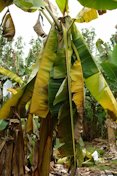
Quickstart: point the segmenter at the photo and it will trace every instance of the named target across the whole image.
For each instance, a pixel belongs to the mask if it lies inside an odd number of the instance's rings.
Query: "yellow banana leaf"
[[[27,133],[33,130],[33,115],[31,114],[29,114],[28,117],[26,124],[26,131]]]
[[[80,136],[80,132],[81,134],[83,130],[82,121],[83,123],[83,118],[84,102],[84,82],[82,69],[81,64],[79,58],[78,61],[77,59],[71,68],[71,92],[73,93],[73,97],[72,99],[74,102],[77,108],[77,112],[79,113],[79,117],[77,118],[77,122],[75,126],[75,139],[77,139],[78,140]]]
[[[11,92],[14,96],[17,92],[17,90],[12,88],[8,88],[7,91]]]
[[[50,76],[50,71],[52,70],[53,64],[56,58],[57,44],[57,34],[56,30],[54,26],[53,25],[50,31],[49,35],[44,48],[40,62],[40,65],[38,73],[36,79],[33,93],[30,110],[30,113],[32,113],[41,117],[44,118],[47,116],[48,112],[48,83]]]
[[[117,103],[112,93],[103,76],[100,72],[98,73],[97,73],[86,79],[85,80],[86,85],[88,89],[89,89],[91,93],[95,98],[101,105],[103,108],[109,110],[115,114],[115,115],[117,119]]]
[[[10,79],[15,81],[20,84],[23,84],[23,80],[21,78],[11,71],[6,69],[2,67],[0,67],[0,74],[2,74],[9,77],[7,78],[11,78]]]
[[[15,95],[11,95],[13,96],[5,102],[0,110],[0,119],[5,119],[9,118],[10,113],[11,109],[11,107],[17,107],[19,115],[20,114],[22,110],[22,114],[24,112],[23,109],[24,108],[25,108],[26,103],[29,101],[32,95],[32,90],[34,83],[34,79],[30,81],[27,85],[20,89],[19,89]]]
[[[94,9],[89,8],[85,7],[78,13],[78,14],[75,21],[81,23],[85,22],[89,22],[97,18],[98,18],[98,14],[96,10]]]
[[[78,112],[81,114],[83,113],[84,99],[84,85],[83,74],[81,65],[80,60],[76,60],[72,67],[71,68],[71,75],[70,73],[71,77],[71,90],[73,94],[73,100],[77,107]]]
[[[0,110],[0,119],[7,119],[9,116],[11,109],[11,107],[15,107],[17,105],[18,101],[23,94],[24,90],[25,89],[20,89],[17,94],[13,95],[12,98],[11,98],[7,101],[6,102],[2,107]]]

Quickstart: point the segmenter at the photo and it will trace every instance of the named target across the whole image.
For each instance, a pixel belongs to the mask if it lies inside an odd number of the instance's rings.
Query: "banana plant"
[[[79,31],[74,21],[82,22],[86,22],[90,21],[90,16],[91,14],[89,10],[83,11],[80,15],[82,14],[81,18],[77,17],[73,20],[68,14],[68,1],[64,0],[61,4],[61,0],[55,0],[62,13],[63,17],[57,19],[44,1],[39,0],[38,2],[34,1],[30,1],[28,2],[23,0],[21,1],[14,1],[15,4],[26,11],[33,11],[36,9],[41,9],[42,13],[45,14],[42,9],[46,9],[49,13],[53,20],[51,28],[41,53],[39,57],[39,66],[37,74],[35,78],[34,78],[5,104],[0,111],[0,118],[6,118],[10,117],[11,106],[15,106],[18,114],[22,117],[26,110],[25,106],[28,102],[30,103],[29,110],[28,122],[30,125],[33,115],[37,115],[40,119],[40,138],[38,148],[38,160],[36,160],[35,166],[33,170],[33,175],[43,176],[47,176],[49,173],[49,164],[51,159],[52,149],[53,132],[56,128],[56,135],[59,139],[61,144],[59,151],[62,156],[68,156],[74,159],[71,168],[71,175],[75,175],[77,163],[80,165],[81,157],[80,159],[79,151],[81,147],[80,141],[83,128],[84,100],[85,98],[84,83],[86,86],[97,101],[104,109],[109,111],[113,113],[112,119],[117,120],[117,103],[107,83],[98,67],[85,42],[82,35]],[[111,9],[116,7],[116,2],[106,0],[108,1],[99,4],[91,3],[94,4],[93,8],[102,9],[104,4],[104,9],[108,9],[108,5],[111,5]],[[92,5],[80,0],[80,2],[87,6],[92,7]],[[95,10],[94,16],[91,16],[91,21],[97,17]],[[8,109],[7,113],[4,113],[6,108]]]

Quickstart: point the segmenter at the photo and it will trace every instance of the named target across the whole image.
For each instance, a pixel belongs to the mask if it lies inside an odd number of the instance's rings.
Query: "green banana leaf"
[[[25,0],[14,0],[14,4],[23,10],[29,12],[34,12],[34,11],[39,9],[45,6],[44,3],[44,1],[42,0],[27,0],[29,1]]]
[[[57,46],[58,46],[57,32],[54,26],[52,26],[52,27],[49,34],[44,48],[43,51],[40,61],[40,65],[38,73],[36,77],[36,79],[33,94],[30,109],[30,113],[37,115],[43,118],[45,118],[47,115],[49,110],[48,105],[48,84],[50,77],[50,73],[52,69],[54,63],[56,59]]]
[[[96,65],[92,56],[91,55],[89,50],[84,42],[84,40],[82,36],[75,25],[74,23],[72,30],[73,41],[76,47],[80,57],[83,70],[84,78],[85,78],[85,82],[87,87],[90,91],[91,93],[98,102],[104,109],[112,111],[115,115],[114,119],[115,118],[117,118],[117,103],[112,93],[103,76]],[[91,71],[90,69],[91,67]],[[89,70],[89,74],[88,72]]]
[[[49,109],[51,113],[52,117],[57,117],[58,115],[58,113],[61,103],[54,105],[53,103],[55,99],[56,93],[58,92],[59,86],[60,88],[62,81],[63,83],[63,79],[52,79],[52,77],[49,81],[48,86],[48,101]]]
[[[63,14],[64,16],[65,12],[68,12],[68,0],[61,0],[63,1],[59,0],[56,0],[56,2],[60,10]]]
[[[116,9],[117,7],[117,1],[115,0],[78,0],[81,4],[82,5],[86,7],[92,8],[100,10],[104,10],[108,9],[109,10]]]
[[[106,74],[106,75],[109,79],[111,82],[111,83],[115,84],[116,87],[117,81],[117,66],[115,64],[108,62],[110,61],[105,61],[101,63],[101,65],[103,69]]]
[[[4,128],[5,130],[8,125],[8,121],[4,120],[0,120],[0,131],[4,130]]]
[[[16,83],[23,84],[24,83],[22,79],[14,73],[13,72],[2,67],[0,67],[0,74],[2,74],[6,76],[12,80],[18,82]]]
[[[58,134],[57,138],[58,136],[60,143],[60,147],[58,147],[58,149],[60,153],[61,157],[72,156],[73,156],[73,149],[72,138],[71,123],[70,112],[70,108],[68,102],[65,102],[61,107],[59,111],[58,119],[58,123],[57,128]],[[74,124],[76,120],[78,115],[75,107],[73,110],[74,122]],[[82,152],[81,150],[81,155],[78,156],[78,153],[77,153],[77,158],[80,164],[81,162],[81,159],[82,161],[83,163],[84,157],[82,157],[82,159],[81,158]],[[76,152],[78,152],[78,151],[79,149],[78,143],[76,147]]]
[[[58,33],[58,41],[59,41],[57,50],[56,59],[53,65],[53,67],[51,71],[50,76],[55,79],[58,79],[65,78],[67,73],[65,72],[67,72],[66,67],[66,58],[65,54],[64,43],[62,35]]]
[[[81,60],[82,70],[83,68],[83,74],[84,78],[87,78],[92,75],[99,72],[99,69],[98,69],[96,64],[89,50],[87,45],[86,44],[86,43],[83,38],[83,37],[75,25],[74,23],[72,30],[73,42],[76,47],[77,50]]]
[[[76,106],[77,110],[77,111],[79,114],[78,119],[77,117],[77,121],[75,125],[75,139],[78,140],[83,130],[83,122],[84,106],[84,82],[82,69],[81,64],[79,59],[75,61],[75,62],[71,68],[70,74],[71,76],[71,91],[73,95],[72,94],[72,99],[74,102]]]
[[[53,105],[56,105],[57,104],[65,101],[68,100],[68,90],[67,83],[67,79],[65,78],[62,83],[59,89],[58,88],[58,92],[56,94],[55,99],[53,103]]]

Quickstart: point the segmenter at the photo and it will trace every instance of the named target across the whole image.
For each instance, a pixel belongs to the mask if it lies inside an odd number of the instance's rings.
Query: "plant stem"
[[[65,27],[62,25],[63,29],[64,40],[66,55],[66,64],[67,70],[68,84],[69,99],[70,111],[71,123],[72,137],[73,150],[74,158],[74,166],[76,162],[76,155],[75,144],[74,133],[74,129],[73,114],[72,100],[71,91],[71,83],[70,72],[71,60],[72,50],[73,49],[69,48],[68,43],[68,33]]]
[[[53,23],[44,11],[44,9],[41,10],[42,13],[50,24],[51,26]]]
[[[54,16],[52,12],[49,8],[48,6],[45,6],[46,9],[52,18],[59,30],[60,30],[60,26],[58,21],[55,16]]]

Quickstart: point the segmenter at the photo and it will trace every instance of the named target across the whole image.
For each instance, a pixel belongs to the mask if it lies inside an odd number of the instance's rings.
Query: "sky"
[[[31,13],[25,12],[14,5],[11,5],[9,9],[13,19],[15,25],[16,31],[15,39],[16,38],[19,36],[22,36],[26,44],[28,44],[32,37],[33,38],[37,38],[37,34],[34,32],[33,27],[37,20],[38,16],[38,11]],[[117,23],[116,18],[117,14],[117,10],[110,10],[112,11],[107,11],[107,13],[103,15],[99,16],[99,18],[92,21],[88,23],[77,24],[77,25],[79,29],[87,27],[88,28],[94,27],[96,32],[97,38],[101,38],[105,41],[108,41],[111,35],[112,34],[116,32],[115,26]],[[75,17],[82,8],[82,7],[78,2],[77,0],[69,0],[69,7],[70,15],[73,17]],[[50,28],[50,27],[49,23],[45,20],[44,21],[44,29],[46,33],[48,33]],[[5,8],[0,15],[0,22],[6,10]],[[51,0],[52,1],[55,5],[55,0]],[[58,12],[60,15],[59,11]]]

